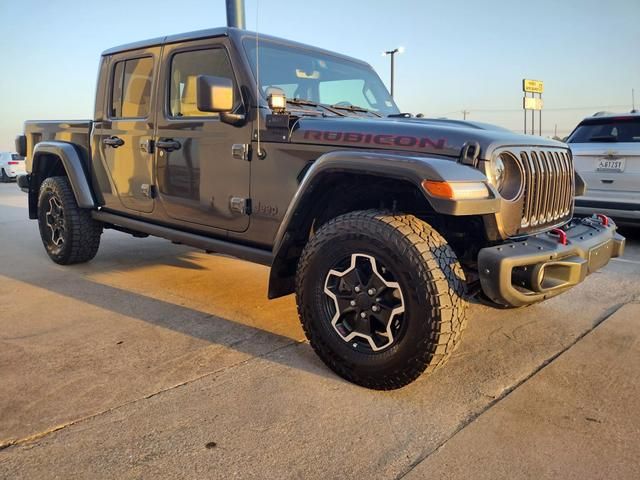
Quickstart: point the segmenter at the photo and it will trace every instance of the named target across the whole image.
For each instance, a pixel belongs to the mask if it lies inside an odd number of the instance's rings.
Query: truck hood
[[[480,146],[480,159],[490,159],[496,148],[511,146],[566,147],[563,143],[534,136],[515,134],[500,127],[482,123],[447,120],[411,118],[372,118],[336,117],[313,118],[303,117],[296,121],[292,128],[290,138],[291,143],[324,145],[340,147],[405,151],[423,154],[458,158],[464,145],[475,142]]]

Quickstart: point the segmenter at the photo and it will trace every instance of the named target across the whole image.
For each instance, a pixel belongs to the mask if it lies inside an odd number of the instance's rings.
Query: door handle
[[[160,140],[156,142],[156,143],[157,148],[170,152],[171,151],[177,150],[181,148],[181,143],[172,139],[166,139],[164,140]]]
[[[110,146],[114,148],[117,148],[121,146],[125,143],[122,139],[116,136],[112,136],[107,138],[103,139],[103,143],[108,146]]]

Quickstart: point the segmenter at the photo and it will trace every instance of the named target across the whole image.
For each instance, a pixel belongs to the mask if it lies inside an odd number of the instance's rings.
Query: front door
[[[156,162],[159,199],[168,215],[174,219],[194,224],[239,232],[245,231],[249,224],[247,204],[249,198],[250,162],[237,154],[239,146],[250,144],[251,126],[234,126],[221,122],[218,114],[199,111],[196,102],[196,80],[199,74],[233,79],[236,91],[238,90],[228,50],[223,39],[210,39],[188,45],[166,45],[163,56],[160,91],[157,100]],[[236,107],[241,108],[240,96],[236,93]],[[236,156],[231,152],[235,144]]]
[[[154,73],[159,61],[160,47],[155,47],[132,53],[124,53],[111,57],[106,119],[96,127],[96,149],[105,169],[108,173],[112,191],[116,194],[117,198],[105,199],[107,208],[124,211],[152,212],[154,207],[152,182],[153,168],[153,159],[149,152],[149,142],[153,139],[154,129],[154,111],[153,107]]]

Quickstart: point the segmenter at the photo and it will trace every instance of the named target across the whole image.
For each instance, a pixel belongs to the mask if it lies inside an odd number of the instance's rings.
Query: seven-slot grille
[[[572,213],[574,194],[574,169],[571,155],[568,150],[551,148],[537,149],[522,149],[519,156],[524,176],[524,198],[521,222],[521,228],[529,228],[559,223],[563,219]]]

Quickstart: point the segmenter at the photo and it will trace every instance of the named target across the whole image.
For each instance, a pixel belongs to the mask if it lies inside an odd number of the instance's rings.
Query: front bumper
[[[609,218],[605,221],[593,217],[582,219],[574,219],[562,230],[566,236],[566,245],[561,242],[560,234],[548,233],[538,234],[514,242],[481,249],[478,258],[478,268],[483,292],[493,301],[502,305],[518,307],[534,303],[554,296],[583,281],[587,275],[606,265],[611,258],[622,256],[626,239],[617,233],[615,223]]]

